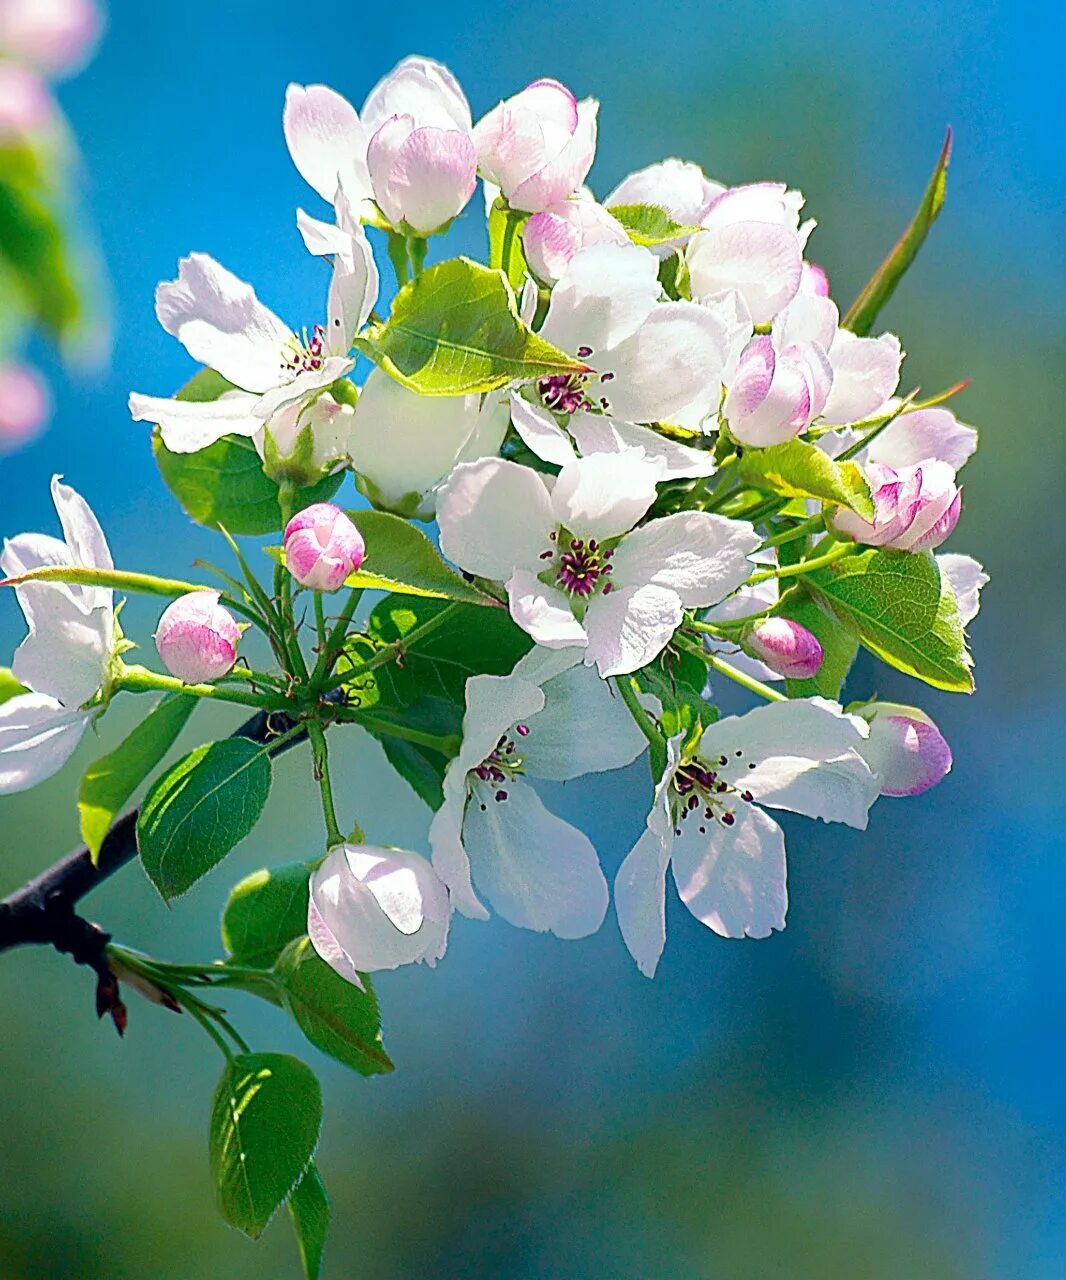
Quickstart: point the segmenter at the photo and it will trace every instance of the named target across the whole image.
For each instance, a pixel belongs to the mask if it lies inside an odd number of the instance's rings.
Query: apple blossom
[[[355,407],[349,403],[339,403],[330,392],[324,392],[305,407],[298,403],[285,406],[264,423],[253,437],[253,442],[264,463],[264,472],[274,480],[301,486],[313,485],[325,475],[344,467],[350,461],[355,420]],[[338,393],[338,384],[334,384],[333,392]]]
[[[0,56],[28,63],[51,76],[75,70],[87,61],[100,34],[103,25],[100,13],[92,0],[0,0]]]
[[[47,386],[33,369],[23,364],[8,363],[0,365],[0,453],[16,448],[33,438],[43,429],[51,410],[51,399]]]
[[[307,931],[314,949],[341,977],[362,989],[361,973],[394,969],[405,964],[423,962],[433,967],[446,950],[451,911],[447,891],[427,861],[417,853],[365,844],[348,843],[335,847],[311,876]]]
[[[751,568],[746,557],[760,542],[751,525],[699,511],[679,512],[634,528],[653,502],[663,466],[635,448],[619,452],[595,454],[567,462],[551,488],[540,473],[505,460],[487,459],[458,466],[440,491],[437,507],[443,553],[466,571],[506,584],[511,617],[539,643],[549,648],[581,647],[586,665],[596,664],[603,677],[636,671],[660,653],[682,621],[683,609],[714,604],[742,584]]]
[[[196,684],[223,676],[234,666],[240,639],[240,628],[230,613],[220,603],[220,592],[204,590],[188,593],[173,601],[160,617],[155,635],[157,650],[167,670],[187,684]]]
[[[578,197],[560,202],[532,215],[525,224],[522,233],[523,251],[529,267],[540,280],[548,284],[556,283],[574,256],[582,249],[597,244],[629,244],[629,238],[625,228],[602,206],[592,200]]]
[[[858,750],[876,776],[882,795],[897,797],[918,795],[940,782],[952,768],[952,755],[948,744],[931,718],[918,708],[891,703],[875,702],[855,710],[870,726],[869,734]]]
[[[536,385],[545,408],[563,415],[590,408],[632,423],[663,421],[696,427],[719,402],[723,380],[751,334],[750,318],[729,299],[714,299],[707,304],[661,301],[657,259],[642,246],[605,244],[583,249],[572,258],[554,288],[540,335],[563,350],[589,362],[590,373],[542,378]]]
[[[304,216],[300,231],[314,252],[334,256],[325,325],[316,325],[310,335],[298,336],[257,298],[255,291],[206,254],[195,253],[180,261],[178,279],[160,284],[156,291],[156,314],[163,328],[182,343],[192,357],[219,373],[237,388],[211,401],[175,400],[132,393],[128,401],[133,420],[159,423],[165,447],[175,452],[197,452],[227,434],[255,436],[275,414],[291,405],[306,407],[333,383],[346,375],[356,364],[349,354],[354,337],[366,322],[377,298],[378,276],[366,235],[353,217],[346,196],[338,194],[336,227]]]
[[[799,212],[804,202],[801,194],[777,183],[760,183],[728,189],[713,200],[701,221],[704,230],[690,240],[686,254],[694,298],[702,298],[732,289],[740,293],[755,324],[767,323],[798,294],[803,271],[803,249],[814,223],[799,224]]]
[[[622,205],[646,204],[666,209],[676,222],[685,227],[699,226],[715,199],[723,194],[727,188],[707,178],[698,165],[675,158],[669,158],[629,174],[603,202],[609,208]],[[657,257],[666,257],[676,248],[683,248],[691,237],[686,235],[653,249]]]
[[[868,811],[879,792],[878,782],[859,752],[867,732],[865,723],[822,698],[775,702],[741,715],[723,719],[706,728],[694,754],[683,753],[681,734],[669,741],[667,768],[657,787],[646,830],[620,866],[615,885],[615,905],[623,937],[642,974],[653,976],[665,943],[665,874],[669,865],[681,899],[696,918],[723,937],[764,937],[784,927],[787,905],[784,833],[760,805],[865,829]]]
[[[112,590],[97,586],[79,586],[50,582],[29,582],[16,586],[16,595],[30,630],[11,662],[13,677],[26,689],[0,704],[0,794],[27,789],[56,773],[73,753],[95,712],[89,705],[109,683],[118,638]],[[113,564],[108,545],[95,515],[80,495],[54,476],[50,489],[64,535],[63,541],[51,536],[27,533],[5,541],[0,566],[12,579],[41,566],[73,566],[111,570]]]
[[[722,411],[735,438],[742,444],[763,447],[786,442],[804,431],[823,411],[832,383],[832,370],[824,349],[817,342],[805,342],[779,347],[770,335],[758,335],[748,344],[731,379]]]
[[[365,554],[365,544],[359,531],[349,517],[339,508],[329,503],[317,503],[305,508],[290,519],[283,534],[286,564],[293,577],[300,585],[315,591],[330,593],[339,590],[348,576],[359,568]]]
[[[821,415],[827,423],[848,424],[870,417],[886,405],[898,385],[901,365],[904,355],[898,338],[890,333],[875,337],[857,337],[845,329],[838,329],[827,352],[833,373],[833,385]]]
[[[499,394],[444,397],[423,396],[401,385],[381,370],[373,370],[359,396],[349,446],[358,485],[377,506],[422,519],[433,518],[436,489],[457,463],[497,454],[506,434],[508,419],[506,402]]]
[[[434,867],[448,886],[456,909],[468,916],[485,920],[489,914],[473,888],[473,881],[495,911],[514,925],[576,939],[598,930],[608,906],[608,890],[594,847],[584,834],[546,809],[528,778],[564,781],[587,774],[624,767],[644,751],[647,744],[620,699],[572,653],[533,649],[506,678],[479,674],[466,681],[462,747],[444,777],[444,802],[429,828]]]
[[[551,79],[539,79],[491,110],[474,127],[473,135],[481,174],[501,189],[504,198],[512,209],[535,213],[574,195],[583,184],[595,155],[598,102],[590,98],[579,101],[563,84]]]
[[[824,651],[816,636],[806,628],[788,618],[775,616],[757,623],[744,638],[747,648],[780,675],[790,679],[807,679],[817,675],[823,663]]]
[[[897,471],[880,463],[871,463],[865,468],[874,505],[874,519],[869,522],[850,509],[834,508],[828,522],[834,532],[871,546],[885,546],[907,551],[918,552],[937,547],[951,534],[959,518],[962,502],[961,491],[956,487],[954,470],[945,463],[929,460]]]

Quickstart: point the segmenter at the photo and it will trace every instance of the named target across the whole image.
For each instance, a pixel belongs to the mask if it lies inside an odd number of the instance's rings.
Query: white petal
[[[728,827],[716,818],[708,821],[701,836],[696,815],[681,823],[682,834],[674,840],[672,868],[679,894],[691,913],[720,936],[734,938],[763,938],[784,927],[787,908],[786,867],[784,836],[777,824],[756,806],[741,804],[735,809],[735,823]]]
[[[466,769],[455,759],[450,764],[444,780],[444,802],[434,815],[428,832],[434,870],[448,888],[453,907],[469,919],[488,920],[489,913],[477,896],[472,885],[470,863],[463,843],[462,830],[467,802]]]
[[[756,708],[742,716],[726,718],[709,727],[702,736],[699,752],[721,778],[739,791],[748,790],[760,804],[783,808],[825,821],[839,821],[860,829],[866,828],[868,810],[879,793],[877,781],[858,752],[868,730],[859,718],[844,714],[837,704],[818,698],[773,703]]]
[[[714,604],[726,597],[749,577],[753,567],[747,558],[760,544],[761,539],[751,524],[704,512],[681,512],[651,521],[625,536],[616,548],[613,560],[613,581],[616,587],[639,586],[650,583],[673,591],[686,607]]]
[[[316,393],[321,391],[347,375],[355,367],[355,360],[331,354],[323,360],[320,369],[300,372],[289,381],[274,387],[258,397],[253,407],[254,414],[265,421],[289,405],[308,400]]]
[[[589,665],[596,664],[601,677],[631,673],[643,667],[662,651],[682,621],[683,612],[680,600],[675,592],[658,586],[648,585],[619,589],[592,599],[583,621],[589,639],[584,661]]]
[[[628,765],[646,750],[647,742],[621,698],[589,667],[577,665],[543,683],[545,708],[528,720],[528,734],[515,740],[526,770],[531,776],[563,782],[590,773],[611,771]]]
[[[951,411],[940,406],[903,414],[880,433],[865,452],[869,461],[885,464],[897,470],[932,459],[948,464],[957,472],[977,449],[978,434],[975,428],[959,422]]]
[[[580,538],[602,540],[614,537],[630,529],[647,511],[656,498],[656,484],[663,476],[663,466],[658,460],[648,459],[642,450],[633,449],[617,454],[597,454],[574,460],[563,467],[552,491],[551,504],[556,522]]]
[[[253,288],[233,275],[207,254],[195,253],[179,261],[178,279],[160,283],[156,290],[156,313],[162,327],[181,342],[192,357],[247,391],[264,391],[276,385],[282,375],[282,351],[292,339],[292,331],[271,311],[260,303]]]
[[[504,582],[516,566],[539,566],[541,553],[552,548],[549,536],[556,528],[547,487],[537,472],[512,462],[493,458],[458,465],[437,494],[437,514],[443,553],[456,564],[471,573]]]
[[[548,312],[541,330],[542,336],[562,349],[574,353],[581,347],[591,347],[593,354],[589,358],[595,367],[598,352],[615,346],[636,331],[652,310],[661,294],[657,259],[643,247],[602,244],[588,247],[576,253],[552,291]]]
[[[952,553],[943,553],[935,557],[937,565],[954,592],[961,622],[965,628],[977,615],[980,607],[980,592],[990,579],[978,562],[970,556]]]
[[[109,570],[114,568],[113,560],[103,531],[94,513],[84,498],[69,486],[62,483],[59,476],[53,476],[50,487],[52,498],[63,530],[65,541],[71,552],[73,563],[80,566]],[[88,607],[102,607],[112,602],[112,591],[107,588],[91,588],[96,594],[87,597]]]
[[[372,133],[387,119],[396,114],[408,113],[421,124],[434,124],[444,127],[457,127],[469,130],[472,122],[469,105],[457,81],[448,68],[432,59],[412,55],[405,58],[372,88],[364,102],[361,114],[366,130]]]
[[[712,475],[716,469],[713,453],[709,450],[699,450],[666,438],[651,428],[625,422],[606,416],[581,411],[571,416],[568,427],[583,455],[598,453],[619,453],[626,449],[641,448],[649,458],[660,460],[664,466],[663,479],[693,478]]]
[[[72,711],[92,699],[103,683],[113,641],[114,615],[109,605],[86,613],[67,592],[45,583],[30,583],[18,588],[20,600],[31,630],[14,655],[11,668],[17,680],[36,692],[52,696]]]
[[[542,407],[532,404],[513,391],[510,396],[510,410],[511,420],[519,436],[535,455],[545,461],[562,466],[576,458],[576,454],[568,437],[558,425],[552,414]]]
[[[71,756],[83,736],[89,717],[75,710],[66,710],[54,699],[38,693],[19,694],[0,704],[0,794],[8,794],[28,789],[56,773]]]
[[[889,333],[875,338],[857,337],[846,330],[839,329],[828,356],[833,370],[833,384],[823,412],[825,422],[837,424],[847,424],[861,420],[873,414],[885,404],[898,385],[903,352],[898,338]]]
[[[573,613],[569,599],[565,593],[540,581],[532,571],[516,570],[507,583],[509,606],[512,618],[540,645],[553,649],[585,646],[588,640],[585,631]]]
[[[589,360],[601,375],[610,370],[615,378],[596,387],[594,398],[606,398],[608,412],[630,422],[674,421],[682,411],[702,417],[718,404],[721,382],[727,360],[721,315],[697,304],[683,301],[662,303],[654,308],[637,331],[599,357],[594,353]]]
[[[189,401],[155,397],[134,393],[129,395],[129,410],[133,420],[159,424],[163,444],[173,453],[192,453],[200,451],[227,435],[253,436],[263,425],[263,421],[251,411],[259,398],[255,394],[234,390],[212,401]]]
[[[796,343],[807,342],[817,342],[826,352],[830,349],[838,328],[839,312],[835,304],[827,297],[800,291],[786,309],[775,316],[772,333],[778,351]]]
[[[516,780],[506,785],[507,799],[496,801],[492,787],[478,786],[468,805],[463,836],[477,885],[497,913],[514,925],[542,932],[547,930],[562,938],[580,938],[597,931],[605,916],[609,892],[594,848],[586,835],[548,811],[530,785]]]
[[[743,297],[755,324],[768,322],[797,295],[802,273],[802,249],[796,232],[785,226],[757,221],[732,223],[704,231],[690,242],[687,254],[694,296],[701,297],[733,288]]]
[[[323,199],[332,202],[339,184],[356,201],[372,198],[372,191],[366,163],[367,137],[355,108],[338,93],[324,85],[302,86],[290,83],[287,90],[283,118],[283,130],[290,154],[299,173]]]
[[[546,697],[540,687],[526,678],[513,674],[505,677],[482,675],[471,677],[466,681],[462,744],[458,760],[464,774],[481,764],[496,747],[502,735],[510,732],[517,723],[527,721],[543,709]]]

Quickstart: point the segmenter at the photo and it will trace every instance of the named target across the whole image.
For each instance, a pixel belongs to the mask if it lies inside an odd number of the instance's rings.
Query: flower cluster
[[[211,870],[258,821],[271,783],[271,754],[306,738],[321,797],[326,839],[235,887],[224,917],[225,962],[203,968],[170,965],[111,944],[111,971],[165,1005],[189,1008],[215,1039],[244,1041],[192,987],[234,984],[285,1006],[313,1043],[366,1073],[388,1069],[368,974],[445,955],[454,913],[577,939],[599,930],[612,906],[622,938],[642,974],[654,975],[666,942],[667,869],[688,912],[722,938],[763,938],[786,925],[788,871],[778,809],[863,829],[878,797],[917,796],[946,776],[953,757],[935,722],[920,708],[877,700],[868,664],[852,677],[858,701],[841,701],[858,649],[939,691],[973,691],[966,635],[987,576],[970,556],[940,551],[963,511],[957,474],[976,448],[976,433],[946,406],[963,384],[922,401],[901,389],[902,343],[873,323],[937,216],[948,158],[946,149],[914,223],[855,303],[842,314],[816,261],[802,194],[781,182],[725,187],[678,158],[629,174],[600,202],[586,183],[595,156],[598,106],[551,78],[536,81],[477,120],[452,73],[428,58],[409,57],[370,91],[360,111],[326,85],[289,86],[280,123],[296,169],[329,208],[295,214],[305,251],[329,266],[327,293],[309,328],[286,323],[247,284],[204,252],[191,253],[156,291],[156,317],[202,368],[176,396],[131,394],[131,417],[152,424],[161,477],[190,517],[222,534],[235,562],[204,583],[118,569],[88,504],[57,477],[51,489],[64,538],[25,533],[6,543],[0,561],[30,630],[0,682],[0,792],[20,791],[57,772],[119,693],[163,695],[130,738],[87,772],[78,793],[84,834],[94,856],[125,800],[155,774],[136,826],[142,867],[167,900]],[[346,808],[360,790],[330,765],[329,739],[353,724],[376,738],[389,763],[433,810],[425,853],[370,843]],[[537,786],[625,768],[644,758],[644,830],[609,882],[589,834],[551,810]],[[159,770],[199,699],[257,710],[232,740],[204,744]],[[115,591],[167,598],[153,638],[164,671],[128,663]],[[470,202],[480,177],[485,192],[488,264],[429,253]],[[265,582],[237,539],[267,535],[274,569]],[[226,1201],[225,1148],[218,1156],[222,1210],[253,1235],[265,1225]],[[715,699],[731,684],[754,704],[724,718]],[[310,1149],[272,1184],[291,1189],[308,1168]],[[361,497],[345,509],[333,500],[348,474]],[[378,262],[383,249],[395,275],[394,293]],[[225,1078],[224,1115],[240,1085]]]
[[[4,322],[0,336],[0,454],[16,448],[38,434],[51,413],[51,394],[40,374],[12,351],[7,351],[8,336],[29,330],[34,320],[33,297],[38,288],[48,295],[48,306],[39,310],[59,337],[68,337],[77,315],[64,247],[57,257],[62,279],[22,278],[18,263],[36,261],[39,255],[26,253],[35,236],[62,244],[53,198],[60,173],[71,166],[72,148],[64,118],[48,83],[51,79],[76,72],[88,59],[100,34],[101,18],[93,0],[0,0],[0,196],[9,212],[0,231],[0,255],[5,263],[3,296],[0,302]]]

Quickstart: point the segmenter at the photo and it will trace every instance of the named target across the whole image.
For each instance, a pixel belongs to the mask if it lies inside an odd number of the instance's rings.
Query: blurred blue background
[[[186,522],[153,470],[146,428],[127,420],[127,391],[171,392],[193,367],[153,320],[152,289],[190,249],[213,252],[295,326],[318,319],[326,281],[295,235],[294,206],[320,211],[289,163],[279,124],[286,82],[326,81],[359,103],[376,78],[412,49],[448,62],[479,114],[530,79],[549,74],[604,102],[593,188],[604,194],[630,169],[679,153],[726,182],[787,178],[821,223],[811,247],[846,305],[910,216],[950,122],[957,138],[946,210],[920,260],[882,318],[909,350],[904,382],[932,391],[972,375],[957,411],[983,429],[982,450],[965,473],[967,510],[949,549],[974,552],[994,576],[973,634],[979,693],[967,700],[886,676],[884,695],[923,703],[953,743],[955,771],[931,794],[876,806],[868,833],[789,823],[791,914],[786,932],[760,944],[720,941],[670,902],[668,951],[653,984],[638,976],[611,920],[595,939],[566,944],[506,927],[459,922],[441,967],[386,975],[378,983],[396,1075],[368,1083],[321,1059],[328,1116],[320,1162],[337,1211],[325,1276],[366,1280],[477,1276],[485,1280],[703,1280],[1059,1280],[1066,1272],[1066,1112],[1061,734],[1062,522],[1055,516],[1063,472],[1063,217],[1061,15],[1050,6],[989,2],[733,5],[708,2],[367,7],[187,0],[182,5],[115,4],[98,58],[60,94],[84,150],[86,204],[111,271],[116,348],[105,374],[65,376],[42,350],[32,353],[54,375],[59,406],[53,428],[33,447],[1,461],[3,533],[53,527],[47,480],[58,469],[94,503],[121,565],[183,575],[214,540]],[[194,1025],[135,1001],[125,1042],[93,1019],[89,978],[56,954],[22,951],[0,960],[0,1275],[6,1280],[181,1280],[296,1275],[295,1250],[284,1223],[252,1247],[215,1216],[203,1142],[218,1061]],[[305,760],[286,757],[263,826],[170,914],[133,866],[95,894],[88,911],[124,941],[178,960],[216,956],[218,915],[229,884],[258,864],[316,854],[321,834]],[[94,742],[41,791],[0,801],[0,891],[11,888],[76,842],[75,779],[101,746]],[[341,755],[341,803],[378,839],[424,849],[428,812],[382,764],[376,747],[352,734]],[[590,826],[610,873],[640,828],[647,778],[644,766],[551,798]],[[313,1056],[279,1014],[234,997],[233,1007],[255,1043]],[[451,236],[454,249],[481,252],[483,228],[476,203]],[[9,655],[23,628],[10,597],[0,601],[0,650]],[[203,711],[185,733],[186,749],[235,718]],[[153,611],[133,603],[126,629],[150,645]],[[133,721],[120,703],[101,732],[110,746]],[[877,672],[861,662],[848,689],[868,695]]]

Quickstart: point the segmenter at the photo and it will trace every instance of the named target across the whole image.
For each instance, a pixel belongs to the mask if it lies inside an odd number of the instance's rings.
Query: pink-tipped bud
[[[940,782],[952,767],[952,754],[948,744],[931,718],[918,708],[890,703],[873,702],[858,712],[870,725],[870,734],[858,749],[877,778],[883,795],[897,797],[918,795]]]
[[[194,684],[221,677],[231,669],[235,661],[240,638],[240,628],[232,616],[219,602],[219,592],[204,590],[189,593],[176,599],[164,612],[160,619],[155,636],[158,652],[166,668],[185,683]]]
[[[348,576],[359,568],[365,555],[364,540],[355,525],[341,509],[330,503],[319,503],[306,508],[291,519],[285,530],[284,545],[288,569],[299,584],[319,592],[334,592],[340,589]]]
[[[821,668],[824,656],[823,648],[814,634],[800,624],[783,617],[771,617],[755,626],[747,636],[746,643],[750,651],[774,671],[788,679],[805,679],[814,677]]]

